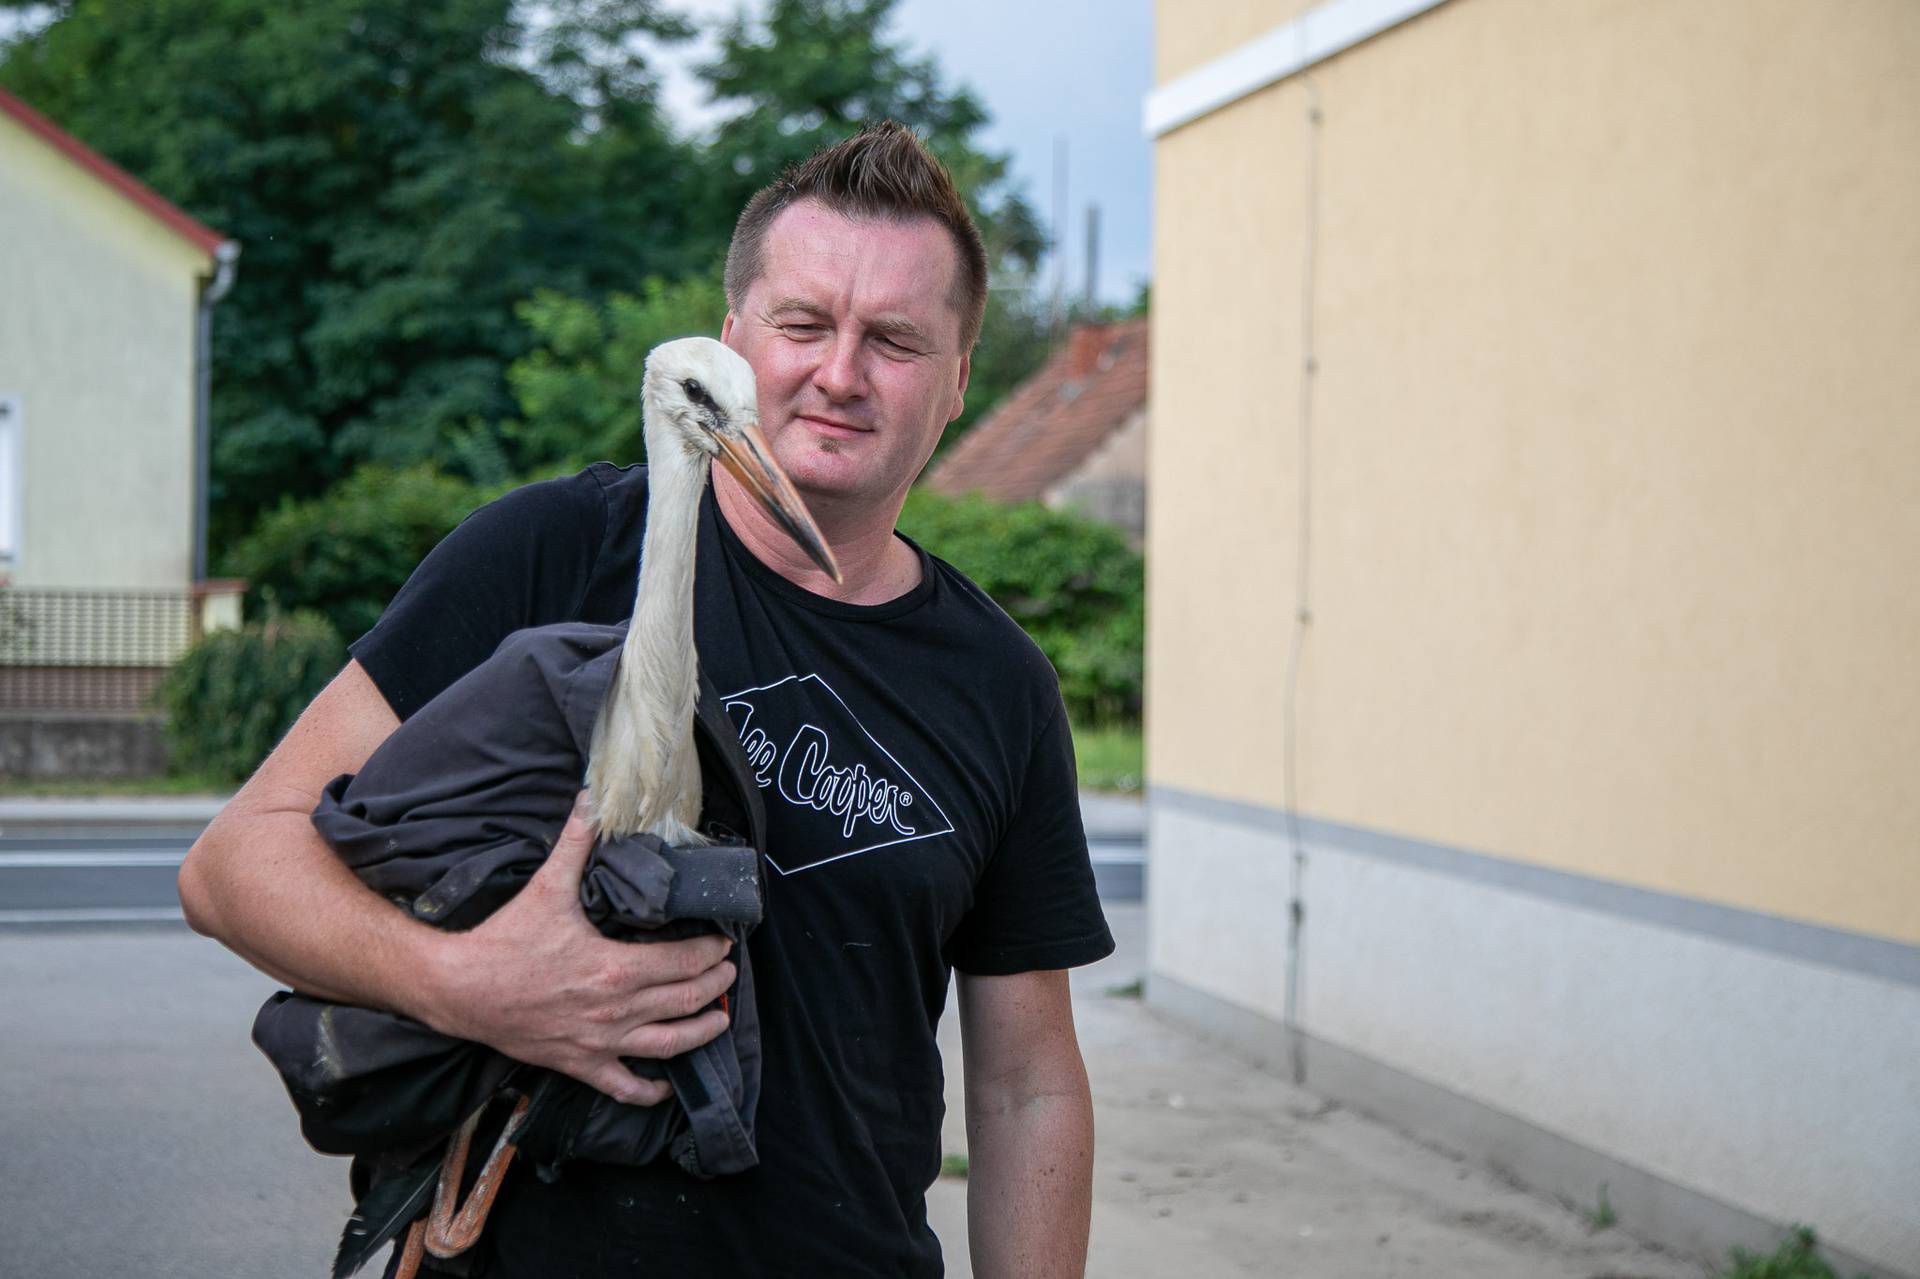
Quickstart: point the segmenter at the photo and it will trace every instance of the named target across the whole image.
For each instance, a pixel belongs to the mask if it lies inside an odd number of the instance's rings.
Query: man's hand
[[[578,886],[592,843],[592,830],[578,814],[565,828],[547,863],[509,904],[469,933],[447,933],[415,920],[363,884],[316,832],[309,817],[324,786],[339,774],[356,771],[400,723],[365,670],[351,660],[194,845],[180,871],[180,895],[188,922],[279,981],[317,997],[404,1013],[451,1034],[489,1044],[517,1059],[557,1069],[626,1102],[653,1103],[668,1095],[665,1084],[636,1077],[616,1060],[619,1056],[666,1057],[713,1039],[726,1025],[718,1010],[689,1017],[718,997],[734,980],[724,937],[633,944],[610,941],[588,924],[578,904]]]
[[[442,1032],[485,1043],[513,1059],[561,1071],[627,1104],[655,1104],[671,1094],[669,1084],[633,1075],[618,1059],[623,1056],[664,1059],[709,1042],[726,1028],[726,1014],[708,1007],[731,987],[737,969],[725,959],[732,943],[719,935],[656,943],[614,941],[602,936],[586,918],[579,903],[579,885],[596,837],[579,801],[544,865],[508,903],[471,931],[450,935],[440,955],[428,1021]]]

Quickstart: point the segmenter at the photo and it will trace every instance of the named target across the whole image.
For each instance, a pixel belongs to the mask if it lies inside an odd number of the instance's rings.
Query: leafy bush
[[[1058,672],[1068,709],[1078,723],[1089,724],[1136,723],[1141,710],[1144,624],[1144,560],[1113,527],[1033,504],[1000,505],[974,495],[952,498],[917,489],[910,495],[899,524],[903,532],[971,577],[1037,641]]]
[[[157,695],[168,716],[167,730],[174,769],[232,782],[242,781],[258,766],[306,706],[345,662],[346,650],[338,632],[322,617],[313,613],[296,613],[209,635],[191,648],[167,675]]]
[[[322,614],[341,637],[354,638],[368,630],[420,560],[464,517],[493,494],[424,466],[398,471],[365,466],[317,498],[301,502],[285,501],[236,546],[229,560],[234,571],[249,580],[248,612],[312,610]]]

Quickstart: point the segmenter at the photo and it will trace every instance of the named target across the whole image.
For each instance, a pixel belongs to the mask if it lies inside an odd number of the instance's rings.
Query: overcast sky
[[[900,0],[889,33],[915,56],[933,55],[947,83],[970,86],[994,119],[983,138],[988,148],[1012,154],[1015,175],[1045,224],[1053,219],[1055,139],[1065,139],[1067,150],[1066,283],[1070,296],[1084,289],[1086,206],[1100,205],[1098,296],[1108,302],[1128,302],[1151,271],[1151,149],[1140,128],[1142,100],[1151,86],[1152,0]],[[704,120],[700,90],[689,78],[669,73],[665,96],[668,108],[690,125]],[[741,0],[668,0],[668,6],[707,23],[733,15]],[[680,55],[687,62],[699,61],[700,51]],[[1041,274],[1049,287],[1053,278],[1050,265]],[[748,0],[748,8],[762,10],[761,0]]]

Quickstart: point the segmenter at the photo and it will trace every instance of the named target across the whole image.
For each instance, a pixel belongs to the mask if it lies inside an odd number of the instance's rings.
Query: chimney
[[[1086,324],[1075,327],[1070,336],[1066,374],[1069,379],[1076,380],[1084,379],[1097,371],[1099,357],[1106,348],[1110,334],[1110,326],[1097,324]]]

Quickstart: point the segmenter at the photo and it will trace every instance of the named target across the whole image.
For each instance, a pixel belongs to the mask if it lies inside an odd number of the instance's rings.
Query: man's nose
[[[836,334],[815,370],[814,381],[817,388],[831,401],[842,402],[863,397],[865,390],[865,377],[861,342],[857,333]]]

